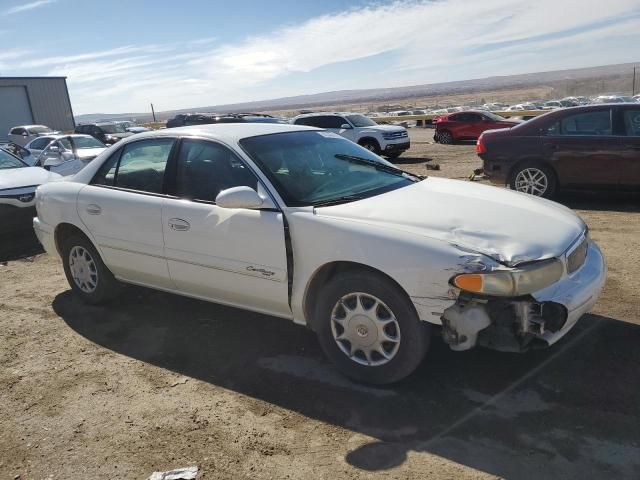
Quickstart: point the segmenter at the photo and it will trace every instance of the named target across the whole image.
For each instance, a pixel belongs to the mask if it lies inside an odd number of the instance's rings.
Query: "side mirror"
[[[340,128],[343,129],[350,129],[354,128],[350,125],[346,123],[344,124],[342,124]]]
[[[218,206],[224,208],[231,208],[254,209],[266,206],[264,201],[256,191],[249,187],[245,186],[241,186],[237,187],[233,187],[222,191],[216,197],[215,201]]]

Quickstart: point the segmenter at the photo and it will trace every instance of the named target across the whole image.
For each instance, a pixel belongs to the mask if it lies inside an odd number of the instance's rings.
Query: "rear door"
[[[79,192],[77,205],[79,214],[84,224],[92,234],[107,266],[117,277],[135,283],[161,288],[172,288],[164,252],[164,243],[162,227],[162,204],[164,197],[164,174],[175,140],[170,138],[156,138],[128,143],[118,150],[104,163],[91,182]]]
[[[548,128],[543,138],[543,154],[545,158],[554,168],[558,175],[560,184],[567,186],[576,186],[599,185],[616,186],[621,181],[621,167],[624,162],[623,154],[619,137],[614,135],[612,123],[612,108],[606,108],[600,110],[577,113],[572,113],[562,118]]]
[[[464,124],[465,132],[465,137],[472,139],[477,139],[483,131],[485,125],[483,122],[484,117],[478,113],[468,112],[464,114],[466,120]]]
[[[217,206],[214,201],[220,191],[237,186],[248,186],[254,189],[262,188],[252,170],[227,146],[208,140],[183,138],[177,158],[174,195],[163,200],[162,217],[165,249],[171,278],[179,290],[199,297],[289,318],[291,313],[288,303],[288,284],[283,213],[276,210],[230,209]]]
[[[621,138],[623,160],[621,168],[621,185],[632,187],[640,187],[640,106],[631,108],[619,108],[618,115],[621,120],[623,135]]]

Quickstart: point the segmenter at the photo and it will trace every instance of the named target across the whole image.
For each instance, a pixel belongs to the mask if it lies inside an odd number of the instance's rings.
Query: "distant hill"
[[[156,112],[157,120],[165,120],[179,113],[200,112],[215,112],[219,113],[238,112],[258,112],[305,108],[363,102],[381,102],[433,96],[490,91],[547,85],[552,86],[564,95],[593,95],[610,91],[618,91],[630,93],[633,63],[621,64],[575,69],[502,76],[496,76],[478,79],[399,87],[336,91],[233,104],[206,106],[160,112]],[[113,120],[135,118],[143,123],[152,119],[150,112],[143,113],[122,113],[114,114],[100,113],[79,115],[75,117],[78,123],[102,120]]]

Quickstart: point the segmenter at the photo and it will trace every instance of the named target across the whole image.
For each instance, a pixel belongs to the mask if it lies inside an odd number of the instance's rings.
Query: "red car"
[[[444,144],[451,144],[459,140],[475,140],[486,130],[506,128],[510,128],[522,122],[521,120],[509,120],[487,111],[467,111],[453,113],[434,118],[433,123],[435,127],[434,141]]]

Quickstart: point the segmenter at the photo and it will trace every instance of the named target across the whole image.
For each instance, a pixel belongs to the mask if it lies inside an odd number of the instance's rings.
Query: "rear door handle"
[[[173,230],[178,231],[188,231],[190,228],[190,224],[186,221],[182,219],[176,218],[171,218],[168,222],[169,227]]]
[[[101,213],[101,208],[99,205],[93,204],[89,204],[86,208],[86,212],[90,215],[100,215]]]

